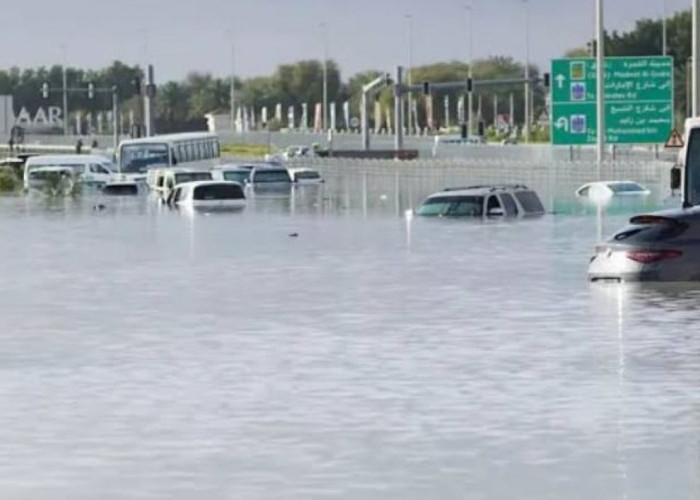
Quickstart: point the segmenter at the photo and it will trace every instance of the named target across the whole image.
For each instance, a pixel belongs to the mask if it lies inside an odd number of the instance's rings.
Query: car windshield
[[[120,149],[120,159],[121,171],[124,173],[145,173],[149,167],[156,165],[163,166],[169,166],[169,149],[167,144],[163,143],[141,143],[139,144],[130,144],[122,145]]]
[[[262,182],[277,183],[290,183],[289,173],[285,170],[275,169],[261,169],[255,171],[254,182],[258,183]]]
[[[185,173],[176,173],[174,177],[175,177],[175,183],[180,184],[188,182],[199,181],[212,180],[211,172],[187,172]]]
[[[515,196],[522,206],[526,213],[534,213],[532,214],[540,213],[544,213],[544,208],[539,198],[535,192],[531,191],[520,191],[515,193]]]
[[[320,175],[318,172],[312,171],[301,171],[296,173],[295,174],[295,179],[298,180],[315,180],[320,179]]]
[[[431,216],[439,215],[452,216],[479,216],[483,215],[483,197],[477,196],[440,196],[426,200],[421,206],[418,211],[418,215]]]
[[[608,184],[609,189],[610,189],[615,193],[625,193],[642,192],[647,191],[643,187],[635,183],[629,182],[621,183]]]
[[[242,199],[245,197],[240,186],[233,184],[209,184],[195,187],[193,194],[193,200],[217,200]]]
[[[224,180],[229,181],[244,183],[249,179],[250,175],[250,171],[224,171],[223,176]]]

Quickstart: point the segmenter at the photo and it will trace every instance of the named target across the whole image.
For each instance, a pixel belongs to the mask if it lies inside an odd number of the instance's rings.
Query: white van
[[[98,155],[39,155],[28,158],[24,168],[24,173],[23,177],[25,190],[28,190],[30,186],[30,172],[35,169],[43,167],[71,167],[74,171],[74,176],[77,182],[84,184],[93,185],[97,187],[101,187],[113,180],[113,164],[108,158]]]

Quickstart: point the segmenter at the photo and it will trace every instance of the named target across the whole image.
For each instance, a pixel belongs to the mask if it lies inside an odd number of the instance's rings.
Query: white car
[[[506,185],[480,185],[461,188],[449,188],[429,196],[421,205],[417,211],[417,215],[429,217],[523,217],[544,215],[545,210],[536,192],[523,185]]]
[[[245,193],[241,184],[235,182],[221,181],[195,181],[177,185],[170,195],[167,200],[168,205],[176,207],[185,207],[195,209],[206,209],[210,210],[225,209],[240,209],[244,207],[246,203]]]
[[[68,167],[73,169],[77,182],[100,187],[114,180],[113,167],[112,163],[105,157],[98,155],[37,155],[27,159],[24,170],[24,185],[25,189],[29,189],[29,176],[32,171],[38,168],[47,167]]]
[[[311,184],[317,184],[325,182],[318,171],[308,168],[290,168],[288,170],[293,182],[298,185]]]
[[[579,197],[584,197],[592,199],[603,199],[615,196],[645,196],[650,194],[650,190],[643,186],[633,181],[601,181],[586,184],[577,189],[576,194]]]
[[[63,195],[68,195],[73,189],[77,181],[77,176],[74,169],[68,166],[46,166],[33,168],[25,177],[25,190],[30,192],[35,191],[54,196]]]

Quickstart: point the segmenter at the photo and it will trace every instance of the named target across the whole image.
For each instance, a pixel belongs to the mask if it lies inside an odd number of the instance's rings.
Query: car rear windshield
[[[608,184],[608,187],[615,193],[642,192],[646,190],[641,186],[635,183],[620,183],[616,184]]]
[[[193,194],[193,200],[218,200],[241,199],[245,197],[241,187],[233,184],[213,184],[211,185],[204,185],[195,187]]]
[[[483,216],[483,197],[475,196],[440,196],[438,197],[430,198],[424,202],[418,210],[418,214],[427,216],[434,215],[457,216]]]
[[[250,171],[225,171],[223,175],[224,180],[242,183],[246,182],[250,176]]]
[[[254,182],[286,183],[290,183],[290,178],[288,173],[286,170],[274,169],[267,169],[263,170],[256,170],[254,177]]]
[[[631,224],[625,227],[621,230],[613,235],[610,241],[620,243],[645,243],[658,242],[672,239],[681,236],[687,229],[687,225],[679,221],[671,221],[665,222],[662,221],[649,224]]]
[[[192,172],[190,173],[179,173],[175,174],[175,183],[178,184],[189,182],[198,181],[204,181],[213,179],[210,172]]]
[[[515,196],[522,206],[526,213],[544,213],[544,208],[539,198],[535,192],[531,191],[520,191],[515,193]]]

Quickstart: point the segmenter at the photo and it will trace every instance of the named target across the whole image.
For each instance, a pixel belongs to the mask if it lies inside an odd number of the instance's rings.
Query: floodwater
[[[516,221],[405,220],[386,210],[361,211],[322,187],[286,193],[258,193],[242,213],[193,214],[165,209],[146,199],[105,199],[105,210],[94,210],[95,198],[50,204],[18,198],[0,198],[0,497],[4,499],[202,499],[547,499],[700,498],[700,338],[698,334],[700,288],[592,286],[585,281],[586,266],[599,232],[609,233],[625,222],[625,213],[599,218],[580,213]]]

